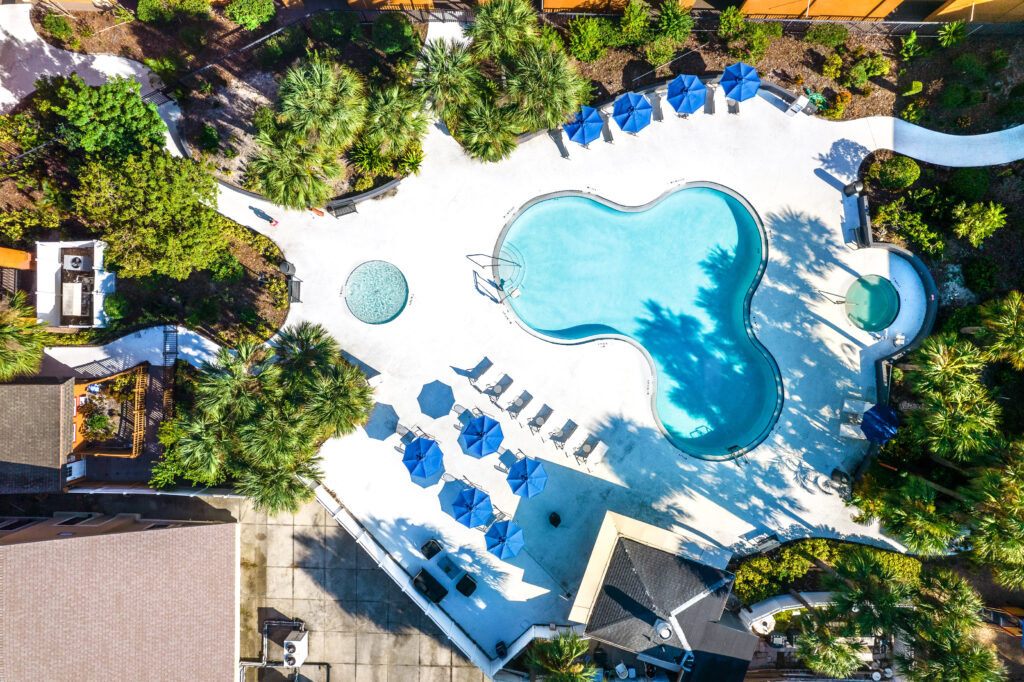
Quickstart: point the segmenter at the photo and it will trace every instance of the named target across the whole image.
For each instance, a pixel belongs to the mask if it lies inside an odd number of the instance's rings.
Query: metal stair
[[[165,325],[164,329],[163,350],[163,366],[173,366],[177,358],[178,351],[177,338],[178,331],[176,325]]]

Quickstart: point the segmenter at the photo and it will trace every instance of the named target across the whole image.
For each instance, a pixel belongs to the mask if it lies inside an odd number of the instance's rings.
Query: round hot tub
[[[347,306],[355,317],[368,324],[383,324],[394,320],[404,309],[408,300],[408,285],[403,273],[394,265],[385,261],[375,260],[362,263],[351,272],[344,287],[344,295]]]
[[[850,321],[859,328],[871,332],[878,332],[890,326],[898,315],[900,306],[899,295],[894,285],[887,279],[878,275],[867,275],[859,278],[848,288],[845,299],[845,308]]]

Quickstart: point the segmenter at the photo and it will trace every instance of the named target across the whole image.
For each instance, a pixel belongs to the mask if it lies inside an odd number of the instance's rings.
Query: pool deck
[[[455,563],[475,574],[479,587],[471,599],[453,592],[440,605],[489,656],[498,641],[511,642],[533,623],[565,622],[579,580],[603,515],[608,509],[691,537],[694,553],[717,565],[760,533],[775,532],[782,538],[829,535],[889,544],[875,526],[859,525],[827,480],[835,467],[851,470],[866,453],[866,442],[839,437],[839,411],[847,398],[872,399],[875,393],[873,361],[893,349],[893,340],[876,338],[851,326],[842,307],[817,292],[842,292],[857,276],[872,273],[894,277],[903,298],[902,313],[890,333],[914,336],[924,316],[923,287],[901,260],[882,249],[856,250],[849,241],[857,211],[841,191],[870,149],[892,144],[892,120],[871,119],[837,124],[805,116],[787,117],[770,96],[742,103],[740,115],[729,115],[719,92],[716,114],[656,122],[635,137],[614,130],[614,143],[595,142],[589,150],[572,144],[567,161],[546,135],[530,140],[499,165],[470,161],[450,137],[433,127],[424,143],[427,159],[419,176],[404,180],[395,196],[359,204],[358,213],[336,219],[280,209],[224,188],[218,210],[273,237],[297,268],[305,302],[293,306],[289,319],[324,323],[350,353],[379,373],[377,395],[382,406],[367,430],[324,446],[325,484],[405,570],[413,574],[427,564],[417,548],[430,537],[439,538]],[[496,296],[487,261],[505,221],[532,197],[558,190],[586,191],[625,205],[640,205],[689,180],[723,183],[747,199],[767,227],[770,263],[752,301],[752,325],[781,368],[786,398],[779,422],[767,440],[740,461],[714,463],[687,457],[663,439],[651,411],[652,372],[643,354],[626,342],[603,341],[567,346],[544,342],[523,330]],[[487,554],[481,532],[461,527],[446,510],[461,483],[436,479],[424,485],[411,481],[396,449],[395,419],[408,428],[418,427],[440,439],[447,473],[482,487],[526,531],[527,551],[504,563]],[[543,460],[550,476],[546,492],[527,502],[511,495],[493,455],[479,461],[460,453],[454,415],[433,419],[423,413],[418,397],[423,386],[437,380],[451,387],[458,405],[480,408],[501,421],[509,448]],[[363,261],[378,258],[395,263],[407,277],[412,297],[404,313],[388,325],[370,326],[355,320],[344,303],[342,289],[350,270]],[[609,446],[604,459],[585,468],[554,446],[547,435],[570,418],[580,426],[567,451],[593,433]],[[507,373],[514,381],[497,406],[471,384],[466,375],[486,357],[494,364],[483,386]],[[518,423],[501,410],[524,389],[534,397]],[[538,435],[522,425],[545,403],[555,411]],[[252,206],[280,219],[275,229],[255,219]],[[556,530],[546,520],[556,510],[564,521]],[[431,570],[444,581],[434,559]]]

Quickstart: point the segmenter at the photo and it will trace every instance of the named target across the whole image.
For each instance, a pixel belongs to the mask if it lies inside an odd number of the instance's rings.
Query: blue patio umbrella
[[[646,97],[636,93],[628,92],[617,99],[614,104],[612,117],[624,132],[635,133],[650,124],[652,113],[652,106]]]
[[[405,447],[402,460],[412,476],[422,478],[428,478],[438,473],[442,469],[443,453],[435,440],[420,437],[415,439]]]
[[[706,99],[707,89],[703,82],[698,77],[691,75],[680,75],[668,84],[667,99],[668,103],[680,114],[693,114],[703,108]]]
[[[861,430],[869,441],[876,443],[883,444],[895,437],[900,421],[898,414],[890,407],[886,405],[876,404],[863,414],[861,425]]]
[[[528,458],[523,458],[515,462],[510,468],[507,476],[507,480],[514,494],[526,498],[530,498],[542,492],[546,484],[548,475],[540,461]]]
[[[755,69],[747,64],[740,62],[726,67],[720,82],[726,97],[738,101],[744,101],[756,95],[760,85],[760,80]]]
[[[460,491],[453,504],[453,509],[456,520],[469,528],[473,528],[487,523],[493,514],[493,507],[488,495],[478,488],[468,488]]]
[[[515,557],[525,545],[525,539],[522,529],[517,525],[509,521],[502,521],[494,524],[487,530],[485,537],[487,549],[500,559],[505,560]]]
[[[503,434],[499,422],[486,415],[481,415],[474,418],[464,426],[458,440],[460,445],[466,453],[479,457],[496,452],[503,439]]]
[[[564,125],[564,129],[570,140],[585,146],[600,138],[604,125],[604,121],[597,109],[591,107],[581,106],[580,110],[575,115],[571,121]]]

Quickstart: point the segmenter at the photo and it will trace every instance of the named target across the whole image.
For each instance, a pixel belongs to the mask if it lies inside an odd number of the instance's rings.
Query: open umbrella
[[[604,121],[597,109],[590,107],[582,106],[569,123],[565,124],[564,129],[570,140],[585,146],[600,138],[604,125]]]
[[[417,438],[405,447],[402,460],[412,476],[422,478],[428,478],[438,473],[442,469],[443,454],[436,441],[425,438]]]
[[[651,104],[645,96],[636,93],[628,92],[617,99],[614,104],[612,117],[624,132],[635,133],[650,124],[653,109]]]
[[[488,529],[485,535],[487,549],[494,555],[503,560],[514,558],[525,545],[525,539],[522,529],[517,525],[509,521],[502,521],[494,524]]]
[[[496,452],[503,439],[503,434],[499,422],[486,415],[481,415],[474,418],[464,426],[458,440],[460,445],[467,454],[479,457]]]
[[[862,417],[861,429],[867,439],[875,443],[883,444],[895,437],[900,421],[898,414],[890,406],[878,404],[870,408]]]
[[[510,468],[507,476],[507,480],[514,494],[529,499],[543,491],[548,477],[544,468],[540,461],[528,458],[523,458],[514,463]]]
[[[453,503],[453,508],[456,520],[469,528],[473,528],[487,523],[493,514],[493,507],[488,495],[477,488],[467,488],[460,492]]]
[[[720,82],[726,97],[738,101],[744,101],[756,95],[760,85],[760,80],[755,69],[747,64],[740,62],[726,67]]]
[[[707,89],[703,82],[698,77],[691,75],[680,75],[668,84],[667,101],[679,114],[693,114],[703,108],[706,99]]]

